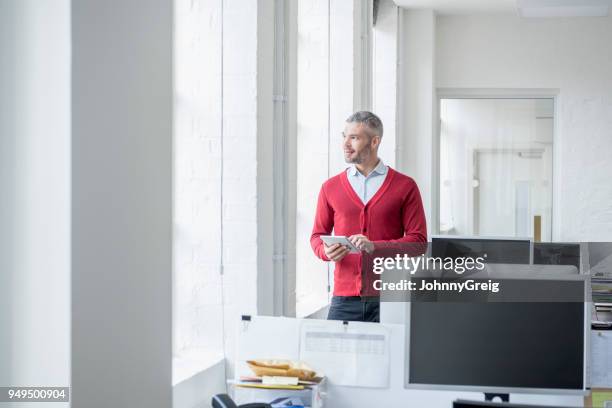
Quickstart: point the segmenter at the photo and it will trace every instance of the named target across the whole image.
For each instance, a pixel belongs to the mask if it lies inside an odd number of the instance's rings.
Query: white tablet
[[[349,253],[360,253],[361,251],[350,242],[346,236],[320,236],[321,240],[326,244],[330,246],[337,243],[341,244],[349,248]]]

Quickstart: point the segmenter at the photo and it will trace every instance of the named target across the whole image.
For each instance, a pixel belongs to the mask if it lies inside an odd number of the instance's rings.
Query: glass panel
[[[551,241],[552,189],[553,115],[554,107],[552,99],[442,99],[440,105],[440,178],[439,182],[440,200],[440,234],[524,237],[534,237],[534,217],[539,216],[541,220],[541,241]]]
[[[297,192],[296,219],[296,316],[301,317],[307,316],[328,304],[328,264],[314,256],[310,242],[318,195],[321,185],[329,176],[329,77],[329,2],[325,0],[298,2],[297,95],[297,173],[296,188]]]

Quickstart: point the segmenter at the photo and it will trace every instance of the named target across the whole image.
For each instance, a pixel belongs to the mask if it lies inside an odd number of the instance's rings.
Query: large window
[[[181,0],[176,2],[175,14],[174,197],[174,309],[174,351],[179,357],[188,354],[204,361],[226,357],[233,348],[234,325],[240,314],[257,313],[258,291],[258,202],[258,119],[264,115],[263,109],[258,110],[257,64],[258,34],[257,15],[265,11],[258,8],[259,3],[250,1],[199,1]]]
[[[297,147],[296,265],[296,315],[303,316],[313,312],[327,303],[328,267],[315,258],[310,248],[309,239],[316,206],[316,197],[321,184],[329,175],[328,157],[329,97],[329,7],[328,0],[316,0],[298,3],[298,99],[297,118],[298,122]]]
[[[371,83],[370,66],[371,2],[364,0],[353,1],[339,0],[310,0],[299,2],[298,10],[297,101],[297,135],[296,266],[296,316],[307,316],[328,305],[333,283],[333,264],[324,263],[313,254],[309,240],[312,229],[318,193],[323,182],[346,168],[341,149],[341,134],[346,118],[357,109],[368,109],[371,103]]]
[[[440,106],[439,230],[440,234],[521,237],[533,237],[537,240],[550,241],[552,228],[553,110],[553,99],[441,99]]]
[[[371,92],[362,89],[370,86],[368,36],[371,29],[371,0],[313,0],[292,3],[286,9],[277,3],[177,0],[175,12],[174,278],[174,346],[177,356],[198,349],[218,354],[231,349],[235,317],[243,313],[292,315],[294,303],[297,316],[308,316],[327,305],[333,284],[332,265],[317,259],[310,248],[310,237],[319,190],[323,182],[346,167],[342,157],[341,136],[345,120],[353,111],[370,107]],[[274,17],[274,30],[261,24],[261,16]],[[286,22],[278,21],[281,13],[287,13]],[[269,61],[274,61],[273,76]]]

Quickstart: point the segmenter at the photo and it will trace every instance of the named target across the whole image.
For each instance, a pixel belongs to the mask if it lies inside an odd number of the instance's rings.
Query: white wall
[[[202,372],[200,365],[194,364],[192,360],[183,362],[186,365],[190,365],[193,367],[177,367],[175,363],[172,371],[180,371],[187,372],[192,368],[191,375],[185,378],[180,378],[177,384],[173,387],[172,404],[172,408],[209,408],[211,405],[212,396],[226,392],[225,373],[225,363],[222,359]],[[178,373],[173,372],[173,382]]]
[[[172,44],[173,2],[169,0],[151,0],[144,8],[141,1],[106,2],[85,0],[72,3],[72,316],[72,407],[168,407],[172,404],[171,361],[172,135]]]
[[[188,0],[176,0],[175,5],[174,59],[174,221],[173,242],[174,296],[173,300],[174,348],[175,354],[186,348],[203,348],[216,351],[222,357],[223,343],[222,282],[220,270],[221,260],[221,182],[222,74],[221,70],[222,0],[194,3]]]
[[[435,65],[435,53],[436,17],[432,10],[408,10],[402,9],[399,22],[400,30],[398,89],[399,97],[398,121],[396,145],[396,161],[398,170],[412,177],[416,182],[420,190],[427,220],[428,234],[432,231],[431,213],[436,212],[434,191],[431,187],[436,175],[431,173],[435,147],[432,136],[434,119]]]
[[[43,2],[18,0],[1,0],[0,6],[0,135],[0,236],[0,386],[18,385],[27,386],[70,386],[70,96],[70,2],[66,0],[52,0]],[[25,407],[37,405],[21,403],[6,405]],[[69,406],[66,402],[50,406]]]
[[[270,53],[272,42],[269,35],[271,20],[266,27],[261,27],[265,16],[273,16],[273,3],[269,0],[238,2],[224,0],[223,19],[224,32],[223,43],[223,205],[224,323],[225,347],[228,377],[233,377],[233,355],[235,347],[235,328],[240,315],[270,311],[270,300],[273,289],[270,279],[272,272],[272,225],[269,221],[272,198],[270,167],[271,163],[266,162],[266,149],[273,136],[268,123],[272,114],[272,85],[268,68],[261,65],[267,60],[271,63]]]
[[[612,51],[608,41],[612,36],[612,16],[601,18],[552,19],[522,19],[512,16],[484,16],[445,16],[437,18],[436,43],[436,85],[440,88],[546,88],[559,90],[555,142],[555,150],[553,218],[553,239],[573,241],[610,240],[612,235],[612,186],[609,182],[609,175],[612,171],[610,156],[612,149]]]

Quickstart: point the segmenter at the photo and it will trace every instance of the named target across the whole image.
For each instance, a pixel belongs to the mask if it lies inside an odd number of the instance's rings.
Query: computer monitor
[[[572,265],[576,267],[579,272],[581,269],[581,249],[580,244],[574,243],[533,243],[533,264],[540,265]]]
[[[586,389],[585,380],[588,311],[585,302],[482,302],[468,302],[418,301],[413,299],[408,305],[406,332],[406,368],[405,387],[410,388],[454,390],[464,390],[488,393],[531,393],[584,394]],[[586,280],[584,275],[563,275],[550,280],[551,290],[555,289],[559,281],[566,283],[579,298],[586,295]]]
[[[531,241],[525,238],[464,237],[456,236],[432,236],[431,253],[433,257],[449,258],[470,257],[474,258],[481,257],[485,257],[486,263],[521,264],[530,264]]]

